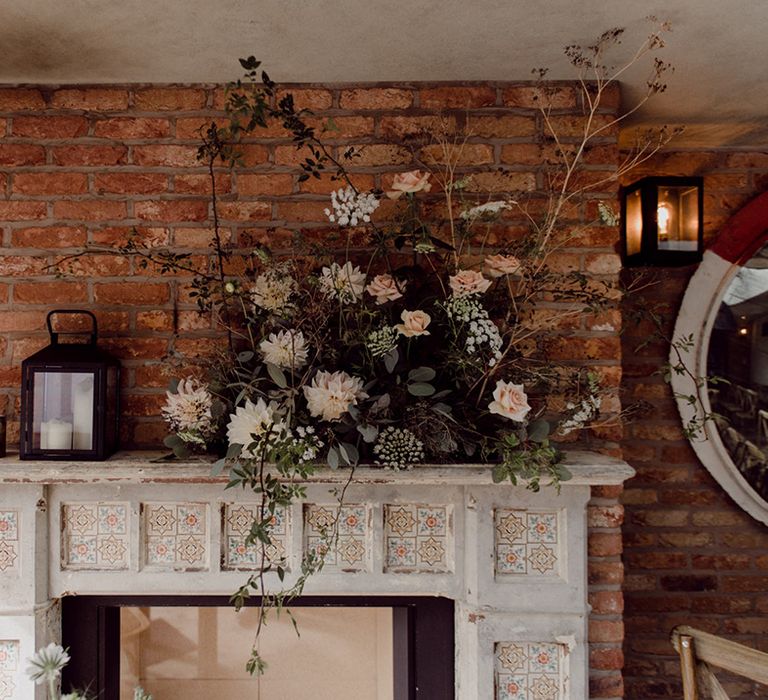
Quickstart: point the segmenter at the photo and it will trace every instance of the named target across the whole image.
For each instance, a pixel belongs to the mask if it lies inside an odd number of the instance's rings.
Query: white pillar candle
[[[93,450],[93,414],[94,382],[93,377],[89,376],[75,384],[72,396],[73,420],[73,448],[80,450]]]
[[[41,424],[41,448],[53,450],[70,450],[72,447],[72,433],[73,427],[71,423],[62,420],[55,419]],[[48,437],[45,441],[45,447],[43,447],[43,436]]]

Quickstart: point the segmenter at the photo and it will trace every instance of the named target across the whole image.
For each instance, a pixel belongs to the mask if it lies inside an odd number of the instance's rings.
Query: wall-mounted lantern
[[[117,450],[119,411],[119,382],[120,366],[118,360],[97,347],[97,324],[95,316],[90,311],[56,310],[48,314],[46,321],[51,340],[50,344],[22,362],[20,459],[54,460],[58,459],[103,460]],[[92,321],[88,342],[61,342],[60,336],[83,336],[82,331],[54,332],[50,318],[56,314],[87,315]]]
[[[692,264],[701,261],[703,252],[703,179],[699,177],[648,177],[622,189],[621,237],[623,261],[626,266],[675,266]]]

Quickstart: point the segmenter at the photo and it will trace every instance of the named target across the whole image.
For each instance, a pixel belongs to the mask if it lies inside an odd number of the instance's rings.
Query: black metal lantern
[[[703,179],[699,177],[647,177],[622,190],[621,238],[623,259],[626,266],[675,266],[692,264],[701,261],[703,250]]]
[[[117,360],[97,347],[97,322],[92,312],[78,310],[53,310],[47,316],[46,321],[51,340],[50,344],[22,362],[20,459],[61,459],[104,460],[117,449],[118,439],[120,365]],[[54,332],[50,318],[57,314],[75,314],[89,316],[92,323],[88,342],[60,342],[60,335],[85,335],[80,332]]]

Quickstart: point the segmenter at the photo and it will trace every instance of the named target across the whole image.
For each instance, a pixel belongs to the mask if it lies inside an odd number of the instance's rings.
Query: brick
[[[325,218],[324,209],[328,207],[327,201],[301,201],[285,202],[279,201],[277,208],[277,219],[289,222],[300,222],[321,221]]]
[[[699,554],[691,557],[691,564],[694,569],[701,570],[705,569],[724,570],[732,570],[747,569],[751,568],[753,560],[751,556],[743,554]]]
[[[135,386],[139,388],[167,388],[173,376],[173,370],[168,367],[164,362],[159,364],[145,364],[134,369]]]
[[[127,162],[128,150],[126,146],[87,145],[89,146],[80,145],[76,146],[63,146],[50,149],[54,163],[61,166],[107,166],[122,165]]]
[[[621,534],[619,533],[599,533],[591,532],[588,538],[588,547],[589,555],[598,557],[613,556],[621,554],[623,548]]]
[[[202,167],[202,163],[197,160],[197,146],[157,144],[153,145],[141,145],[133,147],[133,161],[136,165],[166,167]]]
[[[692,525],[700,527],[725,527],[738,526],[747,523],[751,524],[748,518],[740,512],[722,511],[696,511],[692,513]]]
[[[183,248],[209,248],[214,235],[213,229],[207,228],[184,228],[176,227],[174,233],[174,242],[176,246]],[[231,231],[224,229],[222,239],[227,244],[231,238]]]
[[[184,111],[202,109],[206,104],[207,96],[205,90],[190,88],[150,88],[137,90],[134,94],[134,104],[137,109],[148,111]]]
[[[40,220],[47,217],[47,205],[45,202],[33,201],[4,201],[0,200],[0,220],[11,221]]]
[[[168,425],[163,421],[154,421],[150,422],[141,422],[131,426],[130,438],[131,442],[139,448],[143,447],[151,449],[156,449],[162,444],[162,440],[168,435]]]
[[[455,133],[457,129],[457,121],[454,116],[438,115],[425,115],[421,116],[413,115],[404,116],[400,115],[384,115],[379,118],[380,135],[392,138],[412,137],[437,133],[442,133],[448,135]]]
[[[597,676],[591,675],[589,679],[589,694],[590,698],[610,698],[623,697],[624,693],[624,688],[623,679],[621,674],[612,674],[604,676]]]
[[[170,123],[167,119],[135,117],[118,117],[120,118],[101,119],[94,122],[94,136],[98,137],[125,140],[150,139],[166,137],[170,135]]]
[[[598,528],[616,528],[621,526],[624,518],[624,511],[623,506],[619,505],[607,506],[594,506],[590,505],[588,509],[588,526]]]
[[[54,92],[51,101],[51,107],[65,109],[104,111],[126,110],[128,108],[129,94],[127,90],[106,88],[89,88],[87,89],[60,89]]]
[[[668,533],[659,533],[658,540],[661,545],[676,548],[694,548],[699,549],[713,545],[714,538],[711,534],[700,532],[668,532]]]
[[[334,176],[329,173],[318,178],[311,178],[298,184],[298,188],[301,193],[310,193],[323,195],[329,197],[331,192],[348,186],[346,180],[334,179]],[[350,174],[350,180],[355,187],[361,192],[367,192],[375,189],[376,185],[374,176],[370,174],[358,173]]]
[[[209,173],[203,174],[175,175],[173,179],[173,186],[174,192],[181,194],[197,194],[210,196],[211,190],[211,182]],[[225,194],[231,192],[232,186],[232,180],[229,173],[215,173],[215,181],[216,191],[218,195]]]
[[[274,174],[241,174],[237,176],[237,193],[243,195],[281,195],[290,194],[293,190],[293,176],[287,173],[283,174],[276,173]]]
[[[45,139],[64,139],[85,136],[88,130],[88,120],[81,116],[24,116],[14,118],[12,126],[12,134],[17,137],[23,137]]]
[[[411,165],[413,161],[413,157],[411,153],[407,148],[392,144],[370,144],[366,145],[356,145],[355,148],[359,154],[360,158],[355,158],[351,163],[354,167],[377,166],[407,166]],[[276,148],[276,160],[278,154]]]
[[[121,414],[128,416],[136,416],[147,417],[159,415],[166,398],[165,394],[153,394],[143,393],[141,394],[124,394],[121,399]]]
[[[28,144],[18,144],[0,143],[0,166],[19,166],[40,165],[45,164],[46,160],[45,150],[43,146]]]
[[[211,125],[212,123],[216,123],[218,127],[222,127],[226,124],[224,119],[214,119],[204,116],[193,116],[195,117],[179,118],[175,120],[175,133],[176,139],[193,140],[199,142]]]
[[[629,568],[634,570],[639,569],[682,569],[687,567],[689,560],[689,555],[685,553],[664,551],[666,552],[629,552],[625,554],[625,560]]]
[[[58,219],[96,221],[100,222],[125,219],[127,215],[127,206],[125,201],[101,200],[87,200],[77,201],[59,200],[54,203],[54,217]]]
[[[94,284],[94,299],[97,303],[105,304],[155,305],[165,303],[169,298],[169,289],[167,284],[140,282],[127,282],[123,283]]]
[[[553,116],[549,118],[548,127],[545,127],[545,133],[548,137],[553,131],[559,138],[582,138],[584,135],[585,121],[582,116]],[[590,134],[599,136],[601,138],[611,138],[616,136],[618,129],[617,125],[613,116],[609,115],[595,115],[590,126]]]
[[[111,173],[99,173],[94,176],[94,189],[97,194],[111,193],[124,194],[154,194],[168,191],[168,178],[167,174],[134,172],[122,173]]]
[[[445,87],[428,88],[420,90],[420,107],[430,109],[448,109],[452,108],[465,109],[478,108],[496,105],[496,89],[489,87],[459,87],[447,86]]]
[[[532,136],[536,133],[536,122],[534,117],[510,115],[506,113],[501,113],[496,115],[482,116],[472,116],[468,119],[467,128],[468,132],[476,137],[505,139]],[[519,145],[534,145],[532,144],[515,144]]]
[[[91,241],[96,244],[111,246],[115,248],[124,247],[131,238],[146,247],[166,246],[170,240],[169,229],[162,227],[117,227],[106,227],[93,230],[91,234]]]
[[[47,265],[48,261],[46,257],[35,257],[22,255],[14,256],[0,256],[0,276],[13,277],[24,277],[37,276],[43,273]]]
[[[88,302],[88,289],[86,284],[82,282],[47,282],[38,281],[31,283],[24,283],[18,282],[14,285],[13,294],[14,303],[46,304],[55,305],[62,302]]]
[[[197,330],[213,330],[211,316],[207,313],[201,313],[197,311],[178,311],[178,329],[183,332]]]
[[[533,191],[536,187],[536,179],[534,174],[530,172],[522,172],[507,170],[499,170],[492,172],[482,172],[473,174],[466,188],[468,192],[493,193],[508,193]]]
[[[332,142],[351,138],[372,136],[374,132],[374,117],[352,116],[334,116],[332,117],[315,117],[305,119],[306,125],[315,129],[317,135],[326,142]]]
[[[298,110],[304,110],[317,111],[329,109],[332,105],[332,94],[329,90],[312,88],[285,88],[277,91],[276,98],[278,102],[290,94],[292,96],[294,108]]]
[[[29,331],[36,331],[45,328],[45,318],[47,311],[22,311],[0,310],[0,332]]]
[[[54,261],[60,269],[68,275],[90,277],[123,277],[130,273],[130,264],[128,258],[123,256],[104,253],[106,254],[87,254],[65,261]]]
[[[269,160],[269,150],[266,146],[253,144],[247,144],[238,148],[237,151],[244,167],[252,167],[266,164]]]
[[[613,647],[591,647],[589,651],[589,665],[591,669],[600,670],[620,670],[624,664],[624,656],[621,648]]]
[[[622,614],[624,607],[623,594],[619,591],[597,591],[589,593],[589,603],[592,608],[592,614],[603,615],[618,615]]]
[[[88,180],[87,175],[80,173],[59,173],[48,172],[44,173],[21,173],[14,175],[13,184],[13,191],[20,194],[35,195],[80,194],[87,192],[88,186]]]
[[[31,88],[0,88],[0,112],[11,112],[31,110],[37,111],[44,110],[47,106],[40,90]]]
[[[221,347],[221,340],[213,338],[180,338],[175,341],[175,350],[179,355],[190,358],[203,358],[213,356]]]
[[[168,311],[154,310],[149,311],[139,311],[136,315],[136,330],[161,331],[170,331],[174,330],[174,326],[173,313]]]
[[[577,91],[571,87],[551,88],[543,89],[533,86],[514,86],[503,89],[502,100],[506,106],[511,107],[531,109],[549,108],[554,109],[565,109],[577,107]]]
[[[662,510],[634,510],[630,513],[629,520],[634,525],[657,527],[681,527],[687,525],[690,514],[688,510],[680,509],[675,510],[666,509]]]
[[[413,95],[411,90],[395,88],[361,88],[344,90],[340,94],[339,104],[341,109],[354,110],[370,110],[403,109],[410,107],[413,102]]]
[[[134,203],[134,212],[137,218],[144,220],[164,222],[175,221],[205,221],[208,217],[208,200],[179,200],[163,201],[142,201]]]
[[[219,205],[219,216],[222,221],[248,222],[249,221],[264,221],[272,219],[272,207],[270,203],[261,201],[240,201],[236,202],[224,202]]]
[[[493,147],[485,144],[463,144],[459,146],[452,146],[444,147],[438,144],[434,144],[421,149],[421,157],[426,164],[441,164],[470,165],[474,166],[493,163],[494,158]]]
[[[164,356],[168,348],[168,340],[164,338],[153,338],[132,337],[128,338],[106,338],[100,339],[100,344],[108,351],[114,353],[116,357],[123,360],[140,359],[148,359],[152,360]]]
[[[619,621],[590,619],[589,624],[589,643],[599,642],[622,642],[624,637],[623,632],[623,623]]]
[[[588,273],[598,275],[613,275],[618,273],[622,269],[622,264],[620,256],[616,254],[594,254],[585,256],[585,268]]]

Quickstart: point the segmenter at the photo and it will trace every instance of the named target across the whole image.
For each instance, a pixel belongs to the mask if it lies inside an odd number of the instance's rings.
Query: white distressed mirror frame
[[[707,357],[711,332],[721,301],[728,286],[743,264],[768,241],[768,191],[754,199],[731,218],[704,254],[702,262],[690,281],[682,302],[673,335],[675,341],[691,336],[693,344],[685,357],[685,362],[698,378],[707,375]],[[718,483],[740,507],[760,522],[768,525],[768,504],[750,485],[739,472],[726,449],[713,420],[706,420],[702,435],[692,438],[690,442],[698,457]],[[688,425],[697,418],[712,412],[708,391],[701,392],[701,404],[692,404],[683,397],[697,394],[694,378],[687,375],[673,373],[671,382],[683,424]],[[673,348],[670,353],[670,363],[674,365],[678,361]]]

